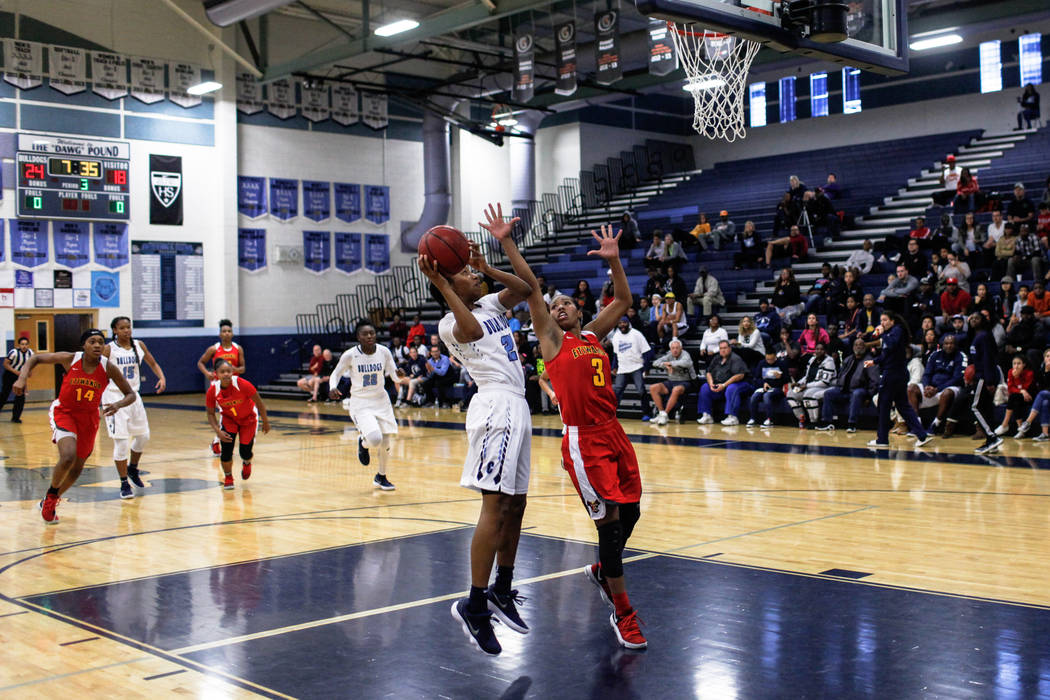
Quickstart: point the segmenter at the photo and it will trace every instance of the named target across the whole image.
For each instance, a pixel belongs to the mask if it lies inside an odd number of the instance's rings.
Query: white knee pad
[[[366,448],[371,449],[380,445],[383,440],[383,436],[377,425],[372,429],[361,433],[362,440]]]
[[[126,437],[121,439],[115,438],[113,440],[113,461],[126,461],[129,457],[129,441]]]
[[[150,439],[150,433],[146,433],[141,435],[137,435],[131,438],[131,451],[138,453],[142,453],[144,450]]]

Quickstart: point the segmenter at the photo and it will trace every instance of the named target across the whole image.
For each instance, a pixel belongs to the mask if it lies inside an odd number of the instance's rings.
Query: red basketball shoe
[[[633,610],[630,613],[622,617],[618,618],[614,611],[610,618],[610,622],[621,645],[629,649],[643,649],[647,648],[647,641],[641,632],[639,625],[641,621],[638,616],[637,611]]]
[[[242,465],[242,469],[241,474],[242,480],[247,480],[250,478],[252,471],[252,466],[250,462],[243,462]]]

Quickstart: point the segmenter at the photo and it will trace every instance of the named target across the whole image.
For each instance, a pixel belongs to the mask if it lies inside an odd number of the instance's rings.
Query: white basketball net
[[[669,22],[672,37],[678,57],[687,75],[686,88],[694,97],[694,116],[693,129],[711,139],[724,139],[730,142],[746,136],[744,121],[744,96],[747,76],[752,62],[760,47],[758,43],[737,37],[708,31],[694,24],[684,25]]]

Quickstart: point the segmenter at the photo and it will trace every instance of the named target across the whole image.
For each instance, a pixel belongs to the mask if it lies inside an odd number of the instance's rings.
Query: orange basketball
[[[429,257],[437,266],[440,272],[448,276],[454,275],[461,271],[468,263],[470,256],[469,242],[462,232],[453,227],[445,225],[438,225],[428,230],[421,238],[418,245],[418,253]]]

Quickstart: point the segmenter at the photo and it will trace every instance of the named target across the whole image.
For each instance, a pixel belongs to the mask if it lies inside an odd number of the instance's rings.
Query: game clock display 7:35
[[[19,133],[16,156],[17,178],[16,207],[18,217],[29,218],[83,219],[109,221],[127,221],[129,217],[129,182],[130,146],[127,142],[104,141]]]

